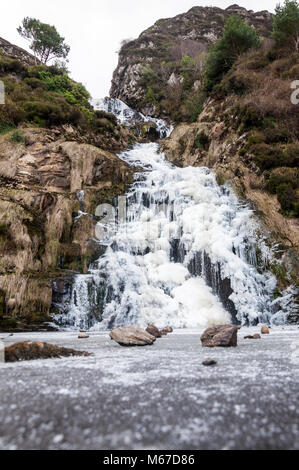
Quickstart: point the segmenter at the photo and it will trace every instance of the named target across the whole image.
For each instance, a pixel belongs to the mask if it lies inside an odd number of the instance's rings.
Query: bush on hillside
[[[272,36],[276,41],[278,45],[286,46],[288,47],[295,48],[296,51],[299,51],[299,4],[297,0],[285,0],[284,5],[278,4],[275,11],[275,15],[273,23],[273,31]]]
[[[211,48],[207,58],[206,69],[206,87],[210,92],[216,84],[220,82],[225,73],[229,71],[240,55],[252,48],[260,47],[260,40],[256,30],[246,23],[237,15],[232,15],[227,21],[222,35]]]

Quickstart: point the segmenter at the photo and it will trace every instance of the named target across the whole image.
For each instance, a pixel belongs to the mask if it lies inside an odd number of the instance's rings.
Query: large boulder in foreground
[[[219,326],[211,327],[204,331],[204,332],[201,336],[202,347],[237,347],[237,334],[239,327],[232,325],[221,325]]]
[[[161,333],[159,329],[154,325],[150,324],[146,329],[146,332],[153,336],[157,337],[155,338],[159,338],[161,337]]]
[[[89,356],[90,353],[83,351],[79,351],[45,343],[41,342],[21,342],[5,348],[5,362],[13,362],[33,360],[40,359],[57,358],[75,356]]]
[[[118,343],[122,346],[144,346],[153,344],[156,340],[156,337],[152,335],[143,329],[135,326],[128,326],[126,327],[120,327],[110,332],[110,336],[112,340],[116,341]]]

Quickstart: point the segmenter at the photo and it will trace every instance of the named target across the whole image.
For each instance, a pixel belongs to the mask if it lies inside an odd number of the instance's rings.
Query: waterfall
[[[137,124],[135,123],[153,122],[156,126],[157,131],[161,138],[165,138],[169,136],[173,129],[173,127],[166,124],[164,120],[151,117],[152,116],[145,116],[141,113],[134,110],[120,100],[107,97],[98,100],[94,99],[90,101],[95,110],[99,110],[114,114],[116,116],[120,123],[126,126],[131,126]]]
[[[108,245],[105,254],[91,266],[89,275],[77,275],[72,291],[72,299],[65,320],[66,324],[76,327],[111,328],[116,326],[132,324],[143,326],[153,323],[160,327],[170,324],[175,328],[202,327],[218,323],[255,324],[262,321],[267,322],[279,313],[273,309],[273,292],[276,286],[276,278],[264,268],[272,255],[270,249],[258,232],[258,226],[251,209],[244,203],[240,202],[230,187],[218,185],[214,173],[206,167],[177,168],[168,162],[155,143],[135,145],[133,149],[120,153],[119,158],[143,170],[136,173],[135,181],[126,197],[125,217],[115,220],[119,212],[116,207],[110,220],[109,239],[104,239],[107,232],[107,221],[100,223],[98,228],[105,227],[105,231],[97,230],[103,236],[102,243]]]
[[[135,181],[126,197],[121,197],[114,207],[101,206],[97,216],[108,214],[97,223],[96,235],[105,253],[89,268],[89,275],[75,275],[68,301],[55,320],[61,327],[104,329],[133,324],[145,327],[149,322],[161,327],[168,325],[178,328],[200,327],[229,322],[246,325],[262,322],[283,323],[294,309],[294,293],[291,286],[280,299],[274,299],[274,293],[277,283],[276,278],[266,269],[273,258],[272,251],[261,234],[252,210],[248,204],[240,202],[230,186],[218,186],[214,173],[206,167],[179,168],[168,162],[156,143],[143,143],[121,153],[118,157],[136,169]],[[172,130],[164,121],[146,117],[130,108],[119,100],[107,98],[93,102],[96,108],[114,113],[122,124],[128,125],[149,120],[155,121],[162,137],[168,136]],[[77,195],[80,205],[79,218],[84,212],[84,191],[79,191]]]

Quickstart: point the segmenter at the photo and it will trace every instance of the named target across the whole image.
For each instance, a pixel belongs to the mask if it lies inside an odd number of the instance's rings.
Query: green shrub
[[[11,59],[4,57],[6,58],[0,58],[0,73],[14,73],[17,75],[22,75],[26,73],[27,69],[25,65],[21,62],[17,60],[13,59]]]
[[[281,184],[276,188],[277,196],[279,202],[283,211],[290,211],[293,209],[294,205],[297,201],[296,196],[296,192],[292,187],[292,185],[287,183],[282,183],[284,184]]]
[[[281,167],[272,170],[266,185],[266,189],[270,191],[271,193],[275,194],[277,193],[277,189],[280,185],[285,184],[289,184],[295,191],[299,186],[299,170],[295,168]]]
[[[24,83],[31,87],[33,89],[41,88],[44,89],[46,88],[43,82],[37,78],[33,77],[28,77],[24,79]]]
[[[210,144],[210,140],[208,136],[206,135],[204,131],[198,133],[195,138],[194,140],[194,144],[196,148],[207,150]]]
[[[238,125],[240,126],[239,132],[242,133],[246,131],[250,130],[254,128],[262,128],[264,124],[264,120],[258,109],[256,109],[252,104],[246,104],[242,106],[237,106],[235,110],[235,115],[237,118]]]
[[[107,119],[115,125],[117,125],[118,122],[116,116],[114,114],[105,112],[105,111],[100,110],[96,110],[95,112],[95,116],[100,119],[103,118]]]
[[[269,145],[265,143],[259,143],[261,144],[256,144],[250,147],[250,151],[254,156],[254,160],[261,170],[266,170],[277,167],[283,165],[283,155],[282,150],[279,146]]]
[[[1,123],[0,124],[0,135],[2,135],[6,134],[12,130],[12,126],[10,125],[5,124]]]
[[[18,130],[17,130],[13,132],[10,137],[10,141],[14,143],[21,143],[25,141],[24,134]]]
[[[281,45],[296,48],[297,51],[299,48],[299,5],[297,0],[285,0],[284,5],[278,4],[276,7],[275,14],[273,22],[273,31],[272,36],[280,46]]]
[[[227,21],[224,29],[223,34],[211,48],[207,58],[206,69],[206,87],[210,92],[216,84],[220,82],[224,74],[230,70],[232,66],[241,54],[254,47],[260,47],[260,40],[255,30],[241,19],[238,15],[232,15]]]

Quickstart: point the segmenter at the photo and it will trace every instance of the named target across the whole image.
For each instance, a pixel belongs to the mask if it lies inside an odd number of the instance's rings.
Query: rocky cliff
[[[111,203],[116,196],[122,194],[132,179],[132,170],[113,153],[126,147],[136,139],[133,131],[118,124],[115,117],[104,112],[95,112],[89,104],[87,92],[78,84],[70,80],[64,72],[55,68],[36,65],[34,58],[21,49],[0,40],[0,78],[6,85],[6,104],[0,107],[0,330],[46,328],[51,319],[50,314],[54,309],[52,304],[65,290],[71,281],[74,274],[86,272],[90,261],[99,255],[102,247],[96,242],[95,229],[98,219],[95,215],[95,208],[102,203]]]
[[[233,5],[224,10],[216,7],[193,7],[188,12],[172,18],[158,20],[154,25],[142,33],[137,40],[125,42],[119,53],[119,63],[113,75],[110,97],[122,99],[121,100],[146,115],[176,118],[169,108],[170,95],[180,93],[176,86],[185,82],[188,92],[197,87],[201,78],[201,65],[199,60],[196,65],[193,76],[190,83],[187,82],[181,62],[184,57],[196,58],[207,51],[209,45],[215,42],[221,34],[226,20],[232,15],[237,14],[256,29],[262,37],[268,37],[272,27],[272,14],[266,11],[255,13],[237,5]],[[178,121],[182,117],[181,112]]]
[[[10,59],[17,60],[18,60],[27,65],[35,65],[40,62],[34,56],[23,49],[19,47],[12,44],[4,39],[0,37],[0,49],[1,53]]]

